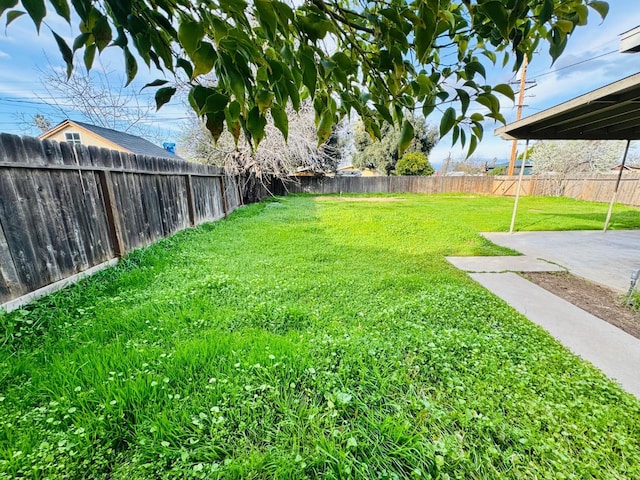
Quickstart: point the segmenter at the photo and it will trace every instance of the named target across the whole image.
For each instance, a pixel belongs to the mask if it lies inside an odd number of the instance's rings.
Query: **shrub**
[[[433,175],[434,169],[425,155],[419,152],[406,153],[396,164],[396,175],[409,175],[418,176],[416,175],[426,176]]]
[[[498,166],[488,171],[488,175],[497,176],[502,175],[506,175],[507,173],[507,167],[505,166]]]

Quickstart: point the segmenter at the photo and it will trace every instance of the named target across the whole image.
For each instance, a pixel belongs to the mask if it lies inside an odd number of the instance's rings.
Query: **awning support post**
[[[613,207],[616,200],[621,180],[630,145],[630,140],[627,140],[627,142],[625,150],[620,168],[612,197],[609,207],[604,226],[603,233],[607,231],[612,213]]]
[[[526,140],[525,150],[523,156],[517,187],[515,200],[513,210],[509,233],[513,233],[515,222],[517,210],[523,177],[525,168],[525,164],[527,159],[529,139]]]

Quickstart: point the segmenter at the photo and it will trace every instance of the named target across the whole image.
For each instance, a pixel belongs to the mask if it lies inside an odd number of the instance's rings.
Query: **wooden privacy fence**
[[[242,203],[236,178],[222,175],[218,168],[183,161],[134,155],[111,150],[38,140],[34,138],[0,134],[0,303],[9,309],[12,305],[7,302],[101,265],[133,249],[147,245],[187,227],[222,218]]]
[[[276,194],[299,193],[324,194],[351,193],[455,193],[484,194],[502,196],[515,196],[518,184],[518,176],[460,176],[414,177],[391,176],[385,177],[339,177],[300,177],[294,181],[274,187]],[[560,196],[591,201],[610,202],[614,190],[617,174],[603,174],[601,175],[541,176],[524,176],[521,188],[521,195],[542,196]],[[635,173],[625,173],[622,178],[618,195],[617,202],[628,205],[640,206],[640,175]]]
[[[328,194],[345,193],[423,193],[428,194],[458,192],[469,192],[491,194],[493,182],[491,177],[476,176],[438,177],[403,176],[356,177],[346,176],[337,176],[335,177],[300,177],[295,181],[290,182],[285,185],[280,185],[275,189],[277,194],[296,193]]]

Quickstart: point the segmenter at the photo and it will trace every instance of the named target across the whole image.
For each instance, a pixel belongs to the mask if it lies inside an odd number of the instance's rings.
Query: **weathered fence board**
[[[499,196],[515,196],[519,180],[517,176],[494,176],[410,177],[300,177],[285,184],[274,185],[273,191],[280,196],[290,193],[328,194],[351,193],[423,193],[427,194],[452,193],[487,194]],[[560,196],[598,202],[609,202],[612,196],[616,180],[616,175],[576,175],[568,177],[542,176],[528,176],[522,179],[520,195],[545,196]],[[625,174],[622,179],[617,199],[618,203],[640,207],[640,174]]]
[[[0,305],[13,300],[79,273],[100,265],[133,249],[147,245],[189,226],[222,218],[241,204],[236,177],[223,177],[220,170],[214,167],[178,161],[140,156],[102,149],[0,134]]]

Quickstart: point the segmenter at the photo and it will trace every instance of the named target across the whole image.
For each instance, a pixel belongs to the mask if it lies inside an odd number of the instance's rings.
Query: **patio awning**
[[[640,73],[638,73],[568,101],[495,130],[495,134],[507,140],[521,139],[532,140],[640,140]]]

